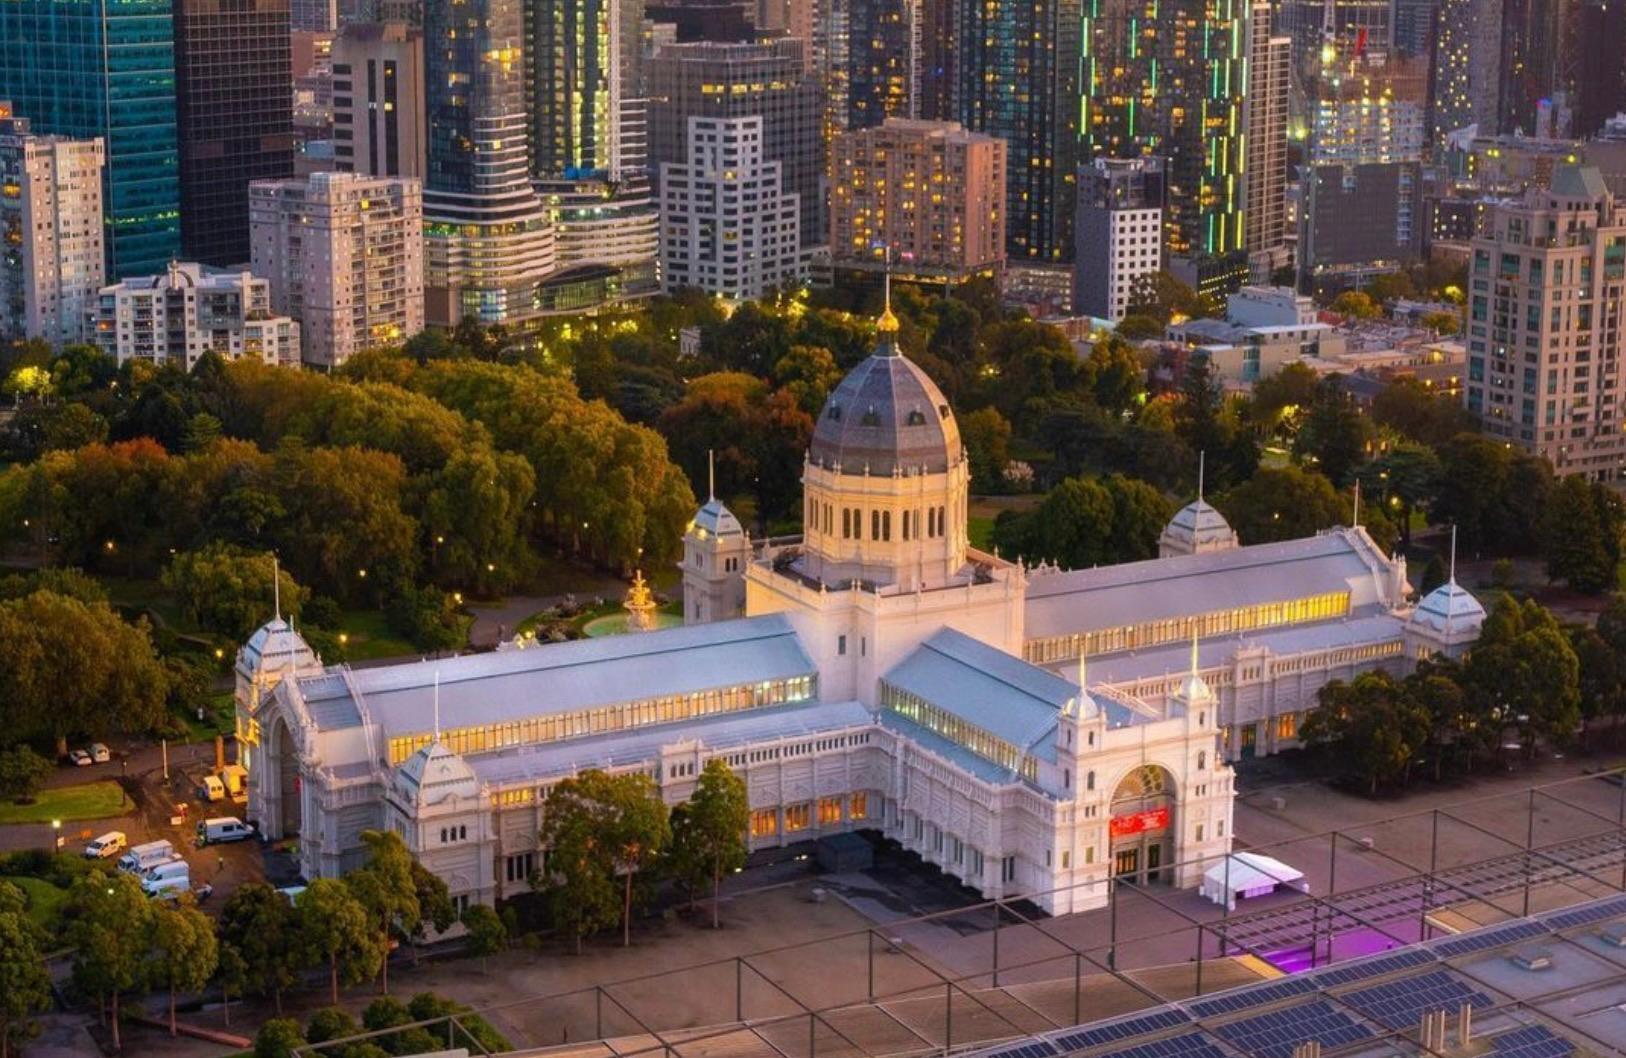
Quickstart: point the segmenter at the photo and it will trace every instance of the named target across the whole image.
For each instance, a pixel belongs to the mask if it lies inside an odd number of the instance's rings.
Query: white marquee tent
[[[1201,896],[1234,910],[1236,900],[1261,896],[1274,891],[1278,885],[1285,885],[1302,892],[1308,892],[1308,884],[1302,872],[1278,860],[1256,853],[1238,852],[1232,854],[1206,871],[1201,886]]]

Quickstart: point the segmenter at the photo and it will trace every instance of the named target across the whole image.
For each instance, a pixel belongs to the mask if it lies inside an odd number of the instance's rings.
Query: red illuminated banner
[[[1115,817],[1110,820],[1109,828],[1112,838],[1124,837],[1148,831],[1166,828],[1170,820],[1170,810],[1166,806],[1156,809]]]

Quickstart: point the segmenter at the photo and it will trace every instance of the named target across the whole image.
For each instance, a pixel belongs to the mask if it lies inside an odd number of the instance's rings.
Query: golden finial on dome
[[[900,325],[890,306],[890,273],[888,260],[888,267],[883,279],[884,293],[884,305],[883,312],[877,322],[877,332],[883,335],[894,335],[898,333]]]

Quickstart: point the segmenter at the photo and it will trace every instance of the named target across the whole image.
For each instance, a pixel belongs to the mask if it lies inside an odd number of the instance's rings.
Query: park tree
[[[1348,487],[1356,471],[1366,461],[1368,444],[1372,434],[1371,422],[1361,411],[1338,377],[1334,376],[1320,382],[1294,439],[1294,451],[1299,459],[1310,461],[1338,488]]]
[[[1146,388],[1146,374],[1133,347],[1124,339],[1110,335],[1096,343],[1084,363],[1083,382],[1095,403],[1108,411],[1121,415],[1130,411],[1144,395]]]
[[[52,762],[25,744],[19,744],[0,752],[0,796],[15,803],[31,803],[54,769]]]
[[[306,582],[321,582],[336,598],[374,601],[390,587],[414,581],[418,562],[418,523],[402,509],[407,477],[404,465],[396,455],[359,448],[311,448],[296,440],[283,442],[275,454],[275,481],[288,513],[278,537],[287,566]]]
[[[1514,725],[1527,752],[1533,752],[1538,739],[1559,745],[1568,744],[1580,725],[1580,669],[1575,652],[1553,615],[1533,600],[1521,603],[1504,593],[1495,600],[1481,630],[1481,634],[1464,666],[1464,686],[1482,716],[1499,731]]]
[[[1296,361],[1285,365],[1278,371],[1257,381],[1254,386],[1250,415],[1257,427],[1267,436],[1276,435],[1289,436],[1296,430],[1299,419],[1316,398],[1321,378],[1309,365]]]
[[[431,928],[438,933],[443,933],[458,921],[456,909],[451,899],[447,885],[440,877],[413,858],[410,863],[411,876],[419,909],[419,917],[409,936],[412,947],[414,964],[418,962],[420,946]]]
[[[1240,539],[1249,545],[1301,538],[1337,524],[1347,524],[1351,515],[1350,504],[1337,493],[1328,479],[1318,472],[1294,466],[1260,468],[1249,480],[1215,497],[1212,502],[1223,514]]]
[[[1174,317],[1199,318],[1215,315],[1213,308],[1196,290],[1167,271],[1139,275],[1132,282],[1126,315],[1149,317],[1166,326]]]
[[[810,416],[818,416],[829,394],[841,380],[842,372],[831,352],[822,346],[810,345],[794,345],[773,367],[772,378],[779,387],[789,393],[798,407]]]
[[[1557,482],[1542,534],[1542,542],[1549,579],[1565,581],[1574,590],[1590,594],[1598,594],[1617,587],[1623,525],[1626,521],[1626,511],[1618,495],[1605,484],[1588,481],[1583,475],[1569,475]]]
[[[1438,311],[1425,314],[1420,321],[1421,325],[1441,337],[1454,337],[1460,332],[1462,324],[1462,318],[1459,312],[1448,312]]]
[[[1331,310],[1340,315],[1361,320],[1376,319],[1382,314],[1381,305],[1370,295],[1362,291],[1350,290],[1339,294],[1331,304]]]
[[[241,996],[245,991],[249,977],[249,968],[242,954],[234,945],[218,939],[215,979],[222,991],[222,1014],[225,1025],[230,1026],[230,1008],[233,995]]]
[[[1613,647],[1595,629],[1584,625],[1566,625],[1563,630],[1577,659],[1580,708],[1583,722],[1606,717],[1618,718],[1626,709],[1626,689]]]
[[[120,1002],[124,993],[142,984],[152,946],[153,906],[134,876],[120,873],[110,876],[96,871],[77,880],[69,891],[64,910],[67,927],[64,939],[74,950],[73,981],[83,992],[109,1004],[113,1050],[121,1050],[120,1025]]]
[[[48,1009],[51,1001],[50,979],[40,950],[38,931],[31,925],[20,907],[11,906],[9,900],[0,914],[0,1058],[8,1058],[38,1031],[32,1015]]]
[[[1402,377],[1391,380],[1374,396],[1371,410],[1372,418],[1379,426],[1391,429],[1408,439],[1437,449],[1460,433],[1477,430],[1477,424],[1460,400],[1433,388],[1416,378]]]
[[[1373,796],[1381,785],[1406,776],[1418,751],[1427,743],[1432,731],[1432,719],[1427,709],[1412,698],[1393,677],[1380,669],[1358,675],[1352,682],[1333,680],[1318,691],[1318,706],[1307,715],[1300,729],[1300,737],[1307,745],[1336,744],[1339,753],[1366,781]]]
[[[720,926],[720,886],[723,875],[744,864],[747,851],[746,838],[750,812],[745,782],[721,758],[713,757],[703,768],[690,799],[673,812],[671,858],[691,890],[709,881],[712,891],[712,928]]]
[[[292,903],[274,888],[262,882],[250,882],[238,887],[223,906],[219,927],[221,944],[236,952],[246,967],[244,986],[249,993],[272,997],[277,1013],[282,1013],[282,993],[296,984],[303,968],[304,951],[300,942],[298,916]]]
[[[1209,487],[1217,491],[1251,476],[1259,463],[1259,446],[1255,433],[1240,420],[1235,405],[1227,402],[1221,382],[1208,356],[1194,353],[1190,358],[1181,381],[1180,398],[1174,415],[1174,431],[1192,452],[1206,454],[1207,482]]]
[[[981,494],[1004,492],[1005,487],[1005,469],[1009,459],[1009,445],[1012,433],[1011,423],[995,408],[990,406],[975,410],[960,418],[959,427],[969,456],[971,477],[974,489]]]
[[[377,937],[378,964],[382,992],[389,993],[388,956],[392,936],[410,938],[419,928],[424,915],[418,898],[419,882],[414,876],[412,855],[398,834],[391,831],[366,830],[360,835],[367,850],[366,864],[346,876],[345,881],[361,905]]]
[[[548,799],[541,839],[548,851],[549,873],[536,881],[548,890],[554,921],[575,936],[578,953],[583,935],[622,920],[624,945],[630,945],[630,921],[641,872],[656,861],[670,840],[670,828],[664,804],[657,797],[648,776],[640,773],[613,776],[592,768],[554,786]]]
[[[197,550],[178,553],[162,576],[164,586],[175,593],[185,615],[201,627],[236,641],[246,640],[267,618],[276,603],[284,613],[297,614],[307,593],[286,569],[280,569],[270,552],[251,552],[228,544],[210,543]]]
[[[1116,326],[1115,333],[1127,341],[1134,342],[1162,338],[1165,332],[1165,323],[1159,320],[1156,316],[1143,313],[1133,313],[1125,316]]]
[[[12,737],[51,737],[59,754],[66,753],[67,736],[78,733],[148,732],[164,720],[165,673],[155,653],[145,620],[128,624],[105,603],[87,603],[43,589],[17,599],[0,602],[0,699],[7,703]]]
[[[473,904],[462,913],[461,921],[466,931],[466,942],[469,953],[480,958],[482,973],[487,972],[489,956],[505,951],[509,940],[507,928],[495,910],[484,904]]]
[[[252,1053],[254,1058],[298,1058],[297,1052],[308,1043],[302,1034],[297,1021],[291,1018],[271,1018],[262,1024],[255,1037]]]
[[[311,963],[325,966],[328,972],[331,1002],[338,1005],[340,984],[353,985],[366,979],[378,965],[380,954],[387,954],[387,945],[381,943],[368,914],[368,910],[352,892],[348,877],[343,880],[328,878],[317,879],[296,897],[295,906],[298,937]]]
[[[1436,494],[1441,470],[1439,459],[1430,447],[1413,442],[1401,442],[1392,446],[1380,457],[1365,468],[1361,478],[1363,490],[1370,502],[1387,502],[1398,523],[1402,551],[1410,548],[1411,541],[1411,521],[1415,511],[1426,510]]]
[[[161,902],[153,906],[151,929],[152,958],[149,967],[149,979],[152,984],[167,990],[169,1031],[172,1038],[177,1036],[176,998],[178,991],[192,992],[202,990],[216,973],[219,950],[213,921],[188,901],[177,905]]]
[[[363,1028],[343,1007],[331,1006],[316,1010],[308,1019],[304,1033],[305,1040],[311,1044],[319,1044],[343,1039],[360,1034]],[[333,1053],[331,1049],[317,1052],[321,1054]]]

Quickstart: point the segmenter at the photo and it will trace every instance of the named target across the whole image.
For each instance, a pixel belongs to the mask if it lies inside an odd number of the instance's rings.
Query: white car
[[[69,753],[68,760],[73,766],[80,767],[89,766],[94,763],[93,759],[90,753],[83,749],[75,749]]]
[[[99,743],[92,743],[89,748],[89,753],[94,764],[107,763],[111,760],[109,748],[105,744]]]

